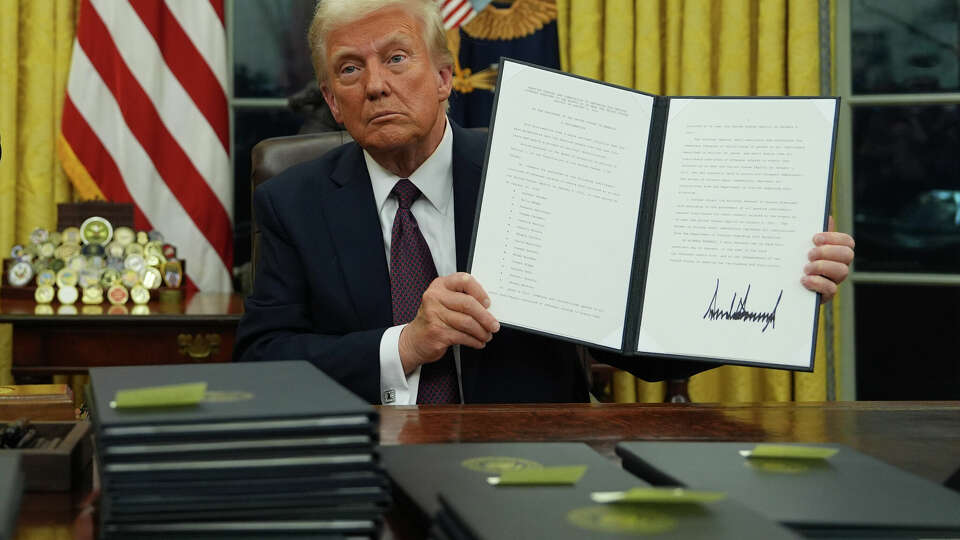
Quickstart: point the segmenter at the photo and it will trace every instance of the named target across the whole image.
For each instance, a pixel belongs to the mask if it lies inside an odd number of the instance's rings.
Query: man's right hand
[[[489,312],[490,299],[478,281],[467,273],[459,272],[451,275],[436,278],[425,291],[416,317],[402,329],[399,341],[399,352],[405,374],[409,375],[420,365],[436,361],[443,357],[449,346],[458,344],[481,349],[500,328],[500,324]]]

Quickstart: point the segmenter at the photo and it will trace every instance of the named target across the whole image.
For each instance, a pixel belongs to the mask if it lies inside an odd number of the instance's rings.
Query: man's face
[[[415,146],[437,130],[441,133],[444,125],[442,103],[449,96],[451,87],[451,69],[435,67],[427,46],[422,38],[421,23],[403,8],[398,6],[378,10],[329,34],[326,41],[327,82],[321,87],[335,119],[343,124],[358,143],[370,152],[389,151]]]

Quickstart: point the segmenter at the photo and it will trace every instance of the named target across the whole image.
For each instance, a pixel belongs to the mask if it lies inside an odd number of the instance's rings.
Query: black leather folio
[[[754,448],[755,443],[638,442],[620,442],[615,449],[627,470],[654,484],[727,491],[731,496],[770,519],[791,527],[806,536],[874,538],[960,537],[960,494],[842,445],[828,444],[803,444],[839,449],[837,454],[825,460],[789,459],[747,459],[738,452]]]
[[[138,443],[151,442],[199,441],[219,438],[224,434],[243,439],[288,434],[354,431],[363,433],[376,432],[376,412],[373,407],[347,390],[307,361],[277,361],[266,363],[222,363],[90,368],[90,384],[101,438],[116,441],[128,439]],[[180,384],[207,381],[207,399],[194,406],[118,409],[110,407],[118,390]]]
[[[24,477],[21,465],[21,457],[18,451],[6,450],[8,451],[0,451],[0,540],[13,540],[24,486]]]
[[[591,492],[624,490],[648,485],[581,443],[469,443],[463,444],[410,445],[381,447],[382,463],[395,485],[395,498],[409,500],[426,520],[424,531],[434,538],[468,539],[591,538],[636,538],[638,534],[656,534],[659,539],[690,539],[797,538],[789,530],[765,519],[737,502],[727,500],[708,504],[598,504],[591,500]],[[503,470],[584,464],[588,468],[576,485],[550,486],[492,486],[487,481],[487,477],[498,476]]]

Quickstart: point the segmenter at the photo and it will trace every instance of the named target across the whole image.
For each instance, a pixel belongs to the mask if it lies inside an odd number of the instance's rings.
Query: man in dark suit
[[[253,201],[262,236],[255,286],[238,331],[235,356],[238,360],[307,359],[354,392],[373,403],[462,402],[582,402],[588,399],[585,369],[572,345],[510,329],[502,329],[487,309],[490,301],[480,283],[464,271],[477,200],[485,138],[449,123],[444,108],[451,89],[451,60],[434,0],[327,0],[321,2],[309,33],[320,86],[332,112],[356,140],[315,160],[290,169],[258,188]],[[822,233],[805,278],[807,287],[832,297],[852,258],[852,239],[840,233]],[[707,366],[654,359],[620,360],[614,355],[603,358],[649,380],[687,376]]]

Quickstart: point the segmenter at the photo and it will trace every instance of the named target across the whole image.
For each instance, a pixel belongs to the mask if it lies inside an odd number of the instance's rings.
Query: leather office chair
[[[353,140],[347,131],[329,131],[323,132],[268,138],[255,145],[251,152],[252,165],[251,172],[251,205],[253,200],[252,193],[259,185],[294,165],[320,157],[328,151]],[[255,266],[258,259],[260,233],[254,210],[251,208],[252,251],[251,264],[252,276],[255,276]]]

